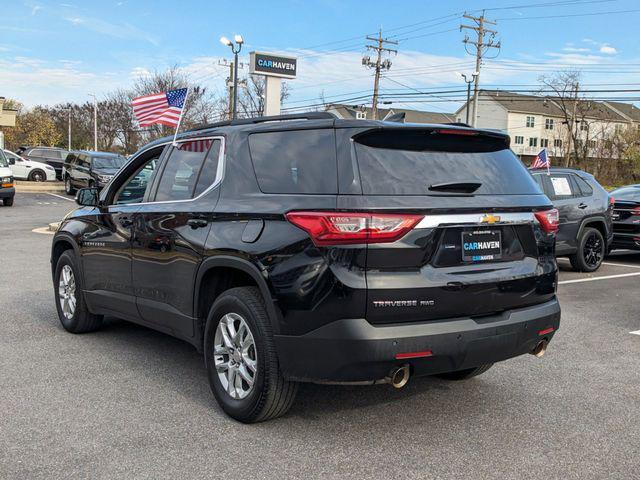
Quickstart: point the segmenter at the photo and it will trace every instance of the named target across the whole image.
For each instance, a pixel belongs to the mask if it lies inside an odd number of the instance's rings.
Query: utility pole
[[[97,111],[98,107],[97,98],[95,94],[89,94],[89,96],[93,97],[94,101],[94,151],[98,151],[97,144]]]
[[[234,85],[235,63],[234,61],[229,62],[227,59],[223,59],[217,62],[219,66],[229,67],[229,74],[226,79],[227,92],[228,96],[227,116],[228,120],[233,118],[233,108],[235,95],[234,94]],[[247,87],[246,79],[238,79],[237,83],[238,87]],[[248,65],[245,63],[239,61],[238,66],[239,69],[243,69]]]
[[[68,112],[68,151],[72,150],[71,149],[71,119],[72,107],[70,106],[67,108]]]
[[[494,39],[497,31],[485,27],[486,24],[491,25],[496,25],[496,22],[487,20],[483,11],[481,16],[475,17],[469,14],[465,13],[463,17],[473,22],[473,25],[461,25],[459,30],[468,29],[477,32],[477,40],[472,42],[466,34],[463,42],[466,46],[470,44],[475,46],[476,50],[475,54],[476,60],[475,72],[477,72],[474,83],[473,102],[473,109],[472,126],[477,127],[477,116],[480,73],[483,56],[489,48],[494,48],[499,49],[501,45],[500,42],[494,43]],[[489,39],[485,42],[485,37],[488,33]],[[467,104],[467,109],[470,107]]]
[[[375,43],[375,45],[366,45],[366,48],[376,52],[376,60],[373,62],[369,56],[363,57],[362,64],[367,67],[375,69],[374,86],[372,101],[372,119],[376,120],[378,115],[378,96],[380,75],[382,70],[389,70],[391,66],[391,61],[388,59],[382,61],[382,53],[384,52],[397,54],[397,50],[388,48],[383,45],[388,44],[397,45],[398,41],[393,41],[382,37],[382,29],[379,30],[378,38],[367,36],[366,39]]]

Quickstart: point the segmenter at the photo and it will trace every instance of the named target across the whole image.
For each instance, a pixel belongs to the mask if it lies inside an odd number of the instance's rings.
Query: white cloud
[[[562,50],[566,52],[577,53],[583,53],[588,52],[591,50],[588,48],[583,48],[577,47],[567,46],[562,49]]]
[[[618,53],[616,48],[606,44],[604,44],[600,47],[599,51],[604,54],[610,55],[614,55]]]
[[[65,17],[64,19],[73,25],[80,28],[84,28],[90,31],[116,38],[130,40],[140,40],[150,43],[155,46],[159,46],[159,41],[157,36],[144,31],[128,23],[117,24],[108,22],[97,18],[83,17],[75,16],[77,17]]]

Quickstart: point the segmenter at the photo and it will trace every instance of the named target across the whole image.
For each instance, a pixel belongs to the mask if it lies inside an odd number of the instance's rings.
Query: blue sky
[[[130,85],[137,75],[176,64],[194,79],[222,93],[227,69],[217,63],[231,54],[218,40],[221,35],[243,34],[246,42],[244,54],[255,49],[299,55],[299,78],[289,84],[292,92],[288,107],[316,103],[322,92],[328,100],[355,99],[348,103],[364,103],[359,99],[372,87],[371,72],[361,65],[366,34],[373,34],[379,28],[399,42],[398,54],[381,84],[383,94],[412,89],[435,92],[463,85],[459,73],[473,71],[473,58],[466,54],[462,42],[465,34],[458,31],[461,12],[488,8],[487,16],[496,20],[502,47],[496,59],[488,60],[483,72],[483,85],[505,88],[533,88],[540,74],[575,66],[584,69],[584,84],[616,83],[621,88],[639,88],[640,50],[637,25],[640,20],[640,3],[635,0],[571,0],[395,1],[356,1],[312,0],[243,2],[207,1],[31,1],[5,3],[0,20],[0,96],[15,98],[28,105],[88,100],[88,92],[99,94]],[[453,111],[460,105],[445,97],[423,97],[423,102],[397,104],[435,111]],[[527,5],[544,3],[548,5],[534,8]]]

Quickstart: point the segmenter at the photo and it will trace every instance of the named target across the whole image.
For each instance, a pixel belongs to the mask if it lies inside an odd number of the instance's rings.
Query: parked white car
[[[14,178],[22,180],[29,180],[38,182],[51,181],[56,181],[56,176],[55,169],[51,166],[43,163],[24,159],[18,155],[8,150],[4,150],[5,156],[9,162],[9,166],[13,174]]]

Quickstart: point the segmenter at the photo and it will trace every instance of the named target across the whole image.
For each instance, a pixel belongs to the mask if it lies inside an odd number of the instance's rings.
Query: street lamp
[[[97,99],[96,95],[94,94],[89,93],[88,95],[94,98],[94,151],[98,151],[97,146],[97,110],[98,106]]]
[[[471,86],[472,83],[474,83],[475,79],[479,74],[477,71],[472,73],[471,77],[468,81],[467,76],[467,75],[463,73],[461,74],[464,79],[464,80],[467,85],[467,94],[466,115],[466,124],[469,125],[470,102]]]
[[[234,56],[233,88],[232,119],[236,119],[237,111],[237,98],[238,76],[238,54],[240,53],[243,43],[243,36],[236,34],[234,38],[235,43],[228,39],[227,37],[223,36],[220,38],[220,42],[224,45],[230,47]]]

